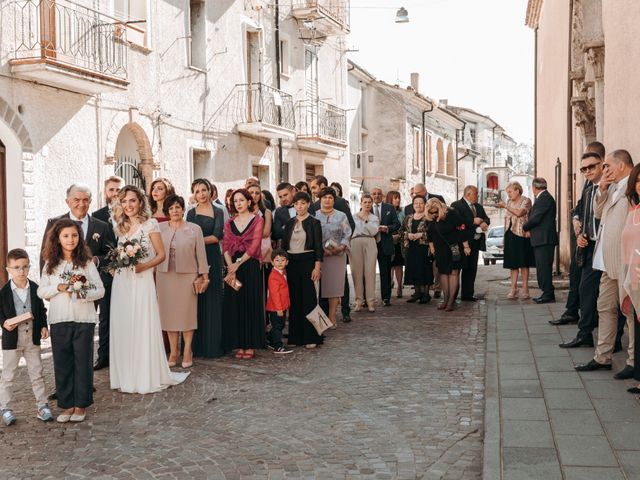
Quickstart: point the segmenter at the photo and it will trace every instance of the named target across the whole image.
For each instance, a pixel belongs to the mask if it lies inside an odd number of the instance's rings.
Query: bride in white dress
[[[157,221],[151,217],[146,196],[141,190],[134,186],[126,186],[119,192],[118,201],[112,211],[118,243],[135,239],[145,244],[148,250],[146,261],[137,265],[133,268],[123,269],[114,274],[111,299],[110,328],[110,387],[126,393],[138,393],[143,394],[157,392],[184,381],[190,373],[175,373],[170,371],[167,361],[162,337],[159,310],[153,274],[154,267],[166,259]]]

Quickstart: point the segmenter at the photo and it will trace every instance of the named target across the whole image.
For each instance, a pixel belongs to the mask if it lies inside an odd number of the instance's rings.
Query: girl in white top
[[[69,421],[80,422],[85,419],[87,407],[93,403],[93,338],[97,316],[94,301],[103,297],[105,291],[97,269],[84,242],[82,229],[77,223],[67,218],[62,218],[55,223],[48,234],[44,251],[45,263],[38,291],[38,297],[49,301],[49,319],[58,407],[65,409],[56,419],[62,424]]]

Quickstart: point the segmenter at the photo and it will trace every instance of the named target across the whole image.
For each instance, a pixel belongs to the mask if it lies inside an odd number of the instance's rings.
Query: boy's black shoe
[[[267,344],[267,347],[268,349],[273,351],[274,349],[275,351],[275,347],[273,345],[269,344]]]
[[[293,352],[294,351],[283,346],[281,346],[274,350],[274,354],[282,355],[285,354],[289,354]]]

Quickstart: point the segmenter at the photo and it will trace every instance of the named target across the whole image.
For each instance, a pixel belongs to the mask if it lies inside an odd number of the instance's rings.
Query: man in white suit
[[[601,221],[593,261],[593,268],[602,271],[597,307],[599,318],[598,342],[593,359],[587,363],[578,365],[574,368],[579,371],[590,371],[602,369],[611,370],[611,362],[617,329],[618,310],[623,294],[622,286],[624,279],[624,261],[620,250],[621,234],[625,224],[629,206],[625,194],[630,173],[633,167],[633,160],[627,150],[616,150],[605,157],[604,172],[596,193],[595,217]],[[629,341],[628,356],[625,368],[615,375],[615,379],[628,379],[633,377],[634,353],[634,323],[632,318],[627,318]]]

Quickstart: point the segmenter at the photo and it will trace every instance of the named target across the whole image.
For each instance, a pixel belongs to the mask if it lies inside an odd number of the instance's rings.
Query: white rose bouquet
[[[96,289],[96,287],[93,283],[89,282],[86,276],[81,273],[71,271],[69,272],[63,272],[60,276],[62,282],[68,285],[67,292],[71,293],[71,298],[74,302],[78,299],[82,299],[86,298],[88,291]]]
[[[111,249],[106,256],[107,264],[104,268],[104,271],[109,272],[118,272],[122,270],[134,267],[148,256],[148,249],[145,242],[142,240],[135,239],[131,240],[127,240],[123,242],[119,242],[117,246]]]

